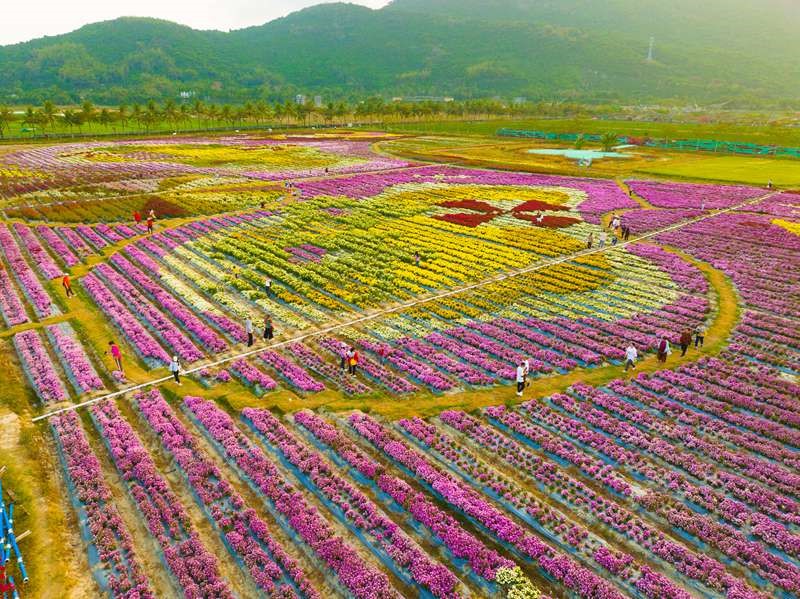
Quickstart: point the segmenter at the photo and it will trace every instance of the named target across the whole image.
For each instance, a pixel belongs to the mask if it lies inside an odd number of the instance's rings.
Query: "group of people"
[[[152,235],[154,226],[154,222],[156,217],[155,214],[154,209],[151,209],[148,214],[146,221],[146,225],[148,234]],[[136,210],[133,215],[134,220],[137,227],[141,224],[142,220],[142,216],[140,212]]]
[[[611,234],[611,245],[614,246],[620,241],[628,241],[630,238],[630,228],[624,223],[619,215],[613,214],[608,228]],[[602,230],[598,236],[598,248],[604,248],[608,241],[608,231]],[[594,245],[594,232],[590,232],[587,241],[587,249],[591,249]]]
[[[693,331],[690,327],[683,330],[679,338],[679,344],[681,348],[681,357],[685,356],[693,340],[695,348],[703,347],[706,330],[705,324],[700,324]],[[660,339],[656,348],[658,363],[666,363],[668,356],[672,354],[672,350],[670,342],[667,336],[663,335]],[[638,358],[638,352],[634,344],[631,341],[625,351],[625,364],[624,369],[626,372],[631,368],[635,369]]]
[[[271,316],[267,315],[264,320],[263,335],[263,339],[266,341],[271,341],[274,337],[274,325]],[[254,343],[254,325],[251,317],[247,316],[245,323],[245,330],[247,337],[247,346],[252,347]]]
[[[357,367],[359,363],[359,355],[356,349],[351,346],[345,346],[340,361],[340,366],[343,371],[346,370],[351,375],[355,375],[357,371]]]

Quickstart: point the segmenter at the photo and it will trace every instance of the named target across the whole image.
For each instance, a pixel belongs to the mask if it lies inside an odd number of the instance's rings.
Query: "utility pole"
[[[654,44],[655,40],[654,37],[650,37],[648,54],[647,59],[648,62],[653,62],[654,60],[653,56],[654,50]]]

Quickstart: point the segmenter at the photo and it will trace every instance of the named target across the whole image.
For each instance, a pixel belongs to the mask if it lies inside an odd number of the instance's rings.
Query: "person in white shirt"
[[[599,236],[599,242],[598,247],[603,248],[604,247],[607,239],[607,233],[604,231],[602,231]]]
[[[169,369],[172,374],[177,385],[182,385],[179,374],[180,370],[180,366],[177,355],[174,355],[171,362],[170,361]]]
[[[264,284],[267,297],[271,297],[272,295],[272,283],[271,278],[266,278]]]
[[[245,328],[247,335],[247,343],[248,347],[252,346],[254,341],[254,337],[253,332],[254,334],[253,324],[249,315],[245,322]]]
[[[637,350],[632,343],[628,345],[625,351],[625,356],[626,360],[625,365],[625,372],[630,368],[636,368],[636,362],[638,358],[638,354]]]
[[[525,380],[526,376],[524,363],[520,363],[516,369],[517,396],[522,396],[525,385]]]

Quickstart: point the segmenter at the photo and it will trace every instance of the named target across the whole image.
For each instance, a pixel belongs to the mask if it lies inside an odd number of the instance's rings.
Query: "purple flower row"
[[[663,492],[682,495],[686,499],[738,526],[758,522],[763,530],[769,531],[764,541],[792,554],[800,552],[800,543],[796,550],[791,548],[793,540],[798,541],[785,527],[752,510],[715,489],[721,485],[716,481],[710,482],[713,486],[693,484],[686,476],[662,466],[645,455],[650,453],[670,464],[686,470],[693,476],[698,473],[699,463],[687,452],[676,451],[669,430],[665,431],[667,442],[643,432],[630,423],[590,406],[590,402],[581,402],[570,396],[558,394],[550,397],[550,402],[567,412],[567,418],[536,402],[527,402],[523,407],[525,414],[537,422],[543,422],[614,460],[617,464],[648,480]],[[621,411],[638,424],[643,418],[634,414],[637,410],[628,406],[629,412],[620,406]],[[635,450],[628,449],[618,443],[617,439],[624,439],[625,445],[634,446]],[[576,391],[586,390],[587,386],[576,386]],[[594,428],[583,425],[580,421],[585,421]],[[699,479],[709,478],[701,473]],[[611,436],[597,432],[593,429],[601,431]],[[756,536],[762,536],[755,529]]]
[[[104,390],[105,386],[96,371],[74,331],[69,323],[62,323],[46,327],[46,333],[62,365],[78,395],[97,390]]]
[[[460,597],[456,589],[459,580],[445,567],[429,557],[415,542],[366,496],[334,471],[333,467],[318,453],[296,437],[276,418],[266,410],[259,410],[257,418],[250,414],[250,422],[258,421],[257,427],[263,438],[301,472],[307,476],[309,481],[338,509],[349,524],[369,536],[372,545],[376,546],[402,570],[408,573],[415,583],[428,590],[436,597]]]
[[[266,457],[263,451],[251,442],[234,424],[228,415],[211,405],[204,405],[198,416],[211,437],[221,446],[225,454],[266,497],[277,512],[283,516],[288,524],[313,551],[317,557],[335,573],[340,583],[357,597],[371,597],[384,592],[389,596],[393,595],[388,579],[365,563],[344,539],[336,535],[334,530],[319,511],[303,497]],[[259,430],[259,411],[248,408],[242,414]]]
[[[132,345],[143,359],[152,365],[158,363],[165,364],[170,362],[171,358],[144,327],[114,295],[96,275],[91,273],[82,278],[82,283],[87,292],[111,321]]]
[[[732,597],[765,599],[762,595],[753,591],[743,582],[728,574],[721,563],[701,553],[696,553],[671,540],[655,528],[650,526],[627,510],[561,470],[558,466],[539,457],[517,441],[482,423],[462,412],[448,411],[439,416],[442,420],[519,472],[542,484],[551,491],[551,495],[575,510],[588,512],[591,517],[598,519],[608,527],[653,553],[691,579],[702,581],[712,589],[724,590]]]
[[[777,519],[796,524],[800,523],[800,504],[757,483],[725,470],[719,470],[714,480],[734,497],[751,505]],[[710,411],[711,402],[689,393],[673,393],[675,399],[669,399],[646,391],[651,390],[659,394],[663,393],[669,389],[641,375],[637,379],[637,386],[617,381],[610,382],[609,387],[616,394],[646,405],[650,405],[668,413],[683,409],[687,405]],[[590,399],[604,402],[608,407],[613,407],[610,395],[592,392]],[[724,407],[712,406],[714,415],[725,420],[728,412]],[[740,426],[751,423],[731,417],[730,421]],[[624,411],[623,416],[629,412],[627,404],[620,406]],[[702,474],[701,470],[692,467],[694,475]]]
[[[724,208],[738,204],[750,199],[764,195],[764,190],[752,187],[740,186],[699,184],[658,181],[633,180],[626,182],[633,191],[653,205],[662,208],[698,208],[713,209]]]
[[[39,240],[28,226],[20,223],[14,223],[13,228],[21,240],[28,254],[37,266],[42,275],[49,280],[59,278],[63,275],[62,270],[55,262],[50,255],[41,244]]]
[[[80,263],[80,259],[71,251],[60,237],[56,233],[53,229],[45,225],[37,225],[36,231],[60,260],[68,267],[76,266]]]
[[[0,249],[8,262],[24,294],[32,303],[38,316],[42,318],[47,318],[54,314],[57,310],[41,283],[25,260],[13,237],[4,224],[0,223]]]
[[[301,343],[295,343],[289,346],[289,351],[298,361],[311,370],[335,382],[346,394],[353,395],[363,395],[371,392],[371,389],[362,383],[354,377],[348,375],[347,372],[339,367],[323,360],[317,353]]]
[[[398,339],[396,344],[410,354],[422,358],[443,372],[456,377],[470,385],[477,386],[487,386],[495,383],[495,379],[474,367],[458,359],[454,359],[428,343],[409,337]]]
[[[436,391],[447,391],[456,386],[452,381],[438,373],[435,369],[412,358],[402,351],[397,349],[386,343],[376,342],[361,338],[358,343],[362,348],[376,355],[381,356],[399,370],[406,372],[416,380]]]
[[[0,262],[0,311],[8,327],[12,327],[27,322],[29,320],[21,300],[17,294],[11,279],[4,266]]]
[[[201,542],[182,503],[170,489],[166,481],[159,473],[150,455],[131,426],[122,416],[115,404],[111,400],[94,405],[91,409],[92,417],[108,448],[113,461],[146,522],[148,528],[160,547],[169,570],[187,598],[214,596],[224,598],[232,598],[232,593],[220,576],[217,560]]]
[[[108,241],[98,234],[91,226],[85,225],[78,225],[75,230],[98,251],[109,245]]]
[[[164,310],[182,323],[192,336],[208,351],[214,353],[220,353],[227,350],[228,346],[222,338],[172,295],[151,278],[132,264],[122,256],[118,254],[109,259],[111,263],[148,293],[153,300]]]
[[[311,393],[323,391],[325,386],[311,377],[306,371],[275,351],[267,351],[259,356],[264,363],[270,366],[280,373],[282,377],[288,381],[292,386],[301,391]]]
[[[497,538],[515,548],[523,554],[537,561],[543,569],[583,597],[603,596],[608,598],[623,597],[614,587],[592,572],[581,566],[566,556],[555,554],[549,546],[543,543],[474,490],[438,467],[430,460],[411,448],[386,428],[367,415],[356,413],[350,416],[349,423],[358,434],[371,443],[393,461],[405,467],[430,486],[441,499],[483,525]]]
[[[488,547],[476,537],[466,531],[458,521],[445,511],[440,508],[423,493],[415,491],[403,480],[389,473],[375,460],[369,456],[346,436],[330,424],[310,411],[302,411],[294,415],[295,422],[306,429],[316,438],[349,464],[359,473],[371,481],[379,490],[388,495],[415,520],[430,530],[457,559],[466,559],[473,573],[488,581],[493,581],[500,568],[514,568],[514,563]]]
[[[265,373],[254,366],[244,359],[238,359],[231,364],[230,368],[238,378],[248,385],[256,388],[256,394],[260,396],[265,392],[273,390],[277,387],[277,383]]]
[[[112,597],[131,599],[150,599],[155,597],[141,563],[134,552],[132,539],[114,503],[111,491],[105,480],[99,461],[90,446],[75,411],[52,417],[50,423],[61,455],[68,480],[73,490],[74,499],[86,515],[86,522],[92,543],[98,552],[100,562],[104,565],[101,576]]]
[[[51,360],[50,356],[37,330],[28,330],[14,335],[13,342],[19,356],[24,371],[38,397],[43,404],[69,400],[69,395]]]
[[[282,596],[296,596],[291,583],[287,582],[287,575],[305,596],[314,597],[318,596],[298,564],[272,536],[265,522],[261,520],[253,509],[247,507],[243,499],[223,478],[221,473],[196,442],[194,438],[176,418],[164,400],[160,397],[142,407],[151,426],[160,430],[167,426],[176,433],[165,444],[188,477],[193,489],[222,532],[233,551],[245,564],[258,587],[270,594],[274,593]],[[183,403],[184,407],[212,437],[220,425],[224,428],[231,419],[211,402],[196,397],[186,397]]]
[[[358,368],[363,372],[371,379],[390,391],[397,394],[404,394],[411,393],[419,389],[404,378],[397,375],[387,368],[367,356],[362,354],[359,361]],[[318,340],[319,345],[333,354],[339,359],[345,356],[348,346],[332,337],[323,337]]]
[[[585,558],[589,558],[619,578],[626,585],[642,567],[628,555],[612,552],[599,537],[591,533],[587,528],[564,517],[547,503],[539,500],[531,493],[525,490],[510,478],[481,460],[462,443],[441,431],[437,427],[418,418],[402,420],[396,423],[425,446],[437,452],[443,462],[466,474],[478,487],[482,487],[497,496],[499,501],[522,513],[529,519],[534,520],[553,537],[578,550]],[[662,576],[659,592],[646,596],[654,598],[671,597],[687,599],[691,596]],[[442,421],[459,423],[461,413],[448,411],[442,414]],[[555,554],[551,552],[548,559],[553,559]]]
[[[107,264],[100,264],[95,268],[94,273],[102,277],[128,306],[133,308],[134,312],[139,315],[148,328],[156,333],[167,345],[173,349],[182,360],[192,362],[202,359],[204,355],[184,333],[164,315],[160,309],[144,298],[130,282]]]

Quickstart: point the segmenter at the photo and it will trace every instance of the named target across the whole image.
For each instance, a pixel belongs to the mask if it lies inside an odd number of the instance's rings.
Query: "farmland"
[[[31,581],[20,589],[25,597],[200,597],[792,597],[800,595],[800,326],[800,193],[766,188],[751,176],[695,176],[656,155],[641,155],[636,173],[599,160],[589,171],[551,160],[549,169],[507,161],[513,145],[480,138],[410,137],[351,130],[318,134],[179,137],[6,146],[0,154],[0,357],[7,381],[0,393],[1,448],[12,457],[2,483],[19,496],[18,528],[32,530],[24,548]],[[635,369],[624,367],[630,346],[636,349]]]

